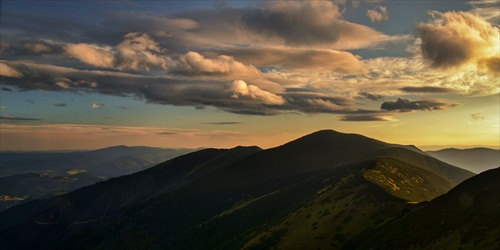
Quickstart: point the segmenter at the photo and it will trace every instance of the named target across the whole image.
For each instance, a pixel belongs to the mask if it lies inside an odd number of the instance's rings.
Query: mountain
[[[19,174],[32,173],[37,173],[52,176],[59,176],[64,175],[69,171],[75,169],[81,169],[92,172],[98,175],[106,177],[114,177],[139,171],[180,155],[194,151],[194,149],[166,149],[147,147],[138,147],[114,146],[112,147],[89,151],[65,152],[4,152],[0,153],[0,162],[2,166],[0,172],[2,177]]]
[[[184,155],[135,174],[111,179],[55,198],[26,203],[1,213],[0,239],[4,249],[65,249],[69,248],[88,249],[265,249],[272,247],[285,249],[342,248],[357,236],[392,220],[412,209],[414,203],[424,203],[447,192],[457,184],[473,176],[473,173],[444,163],[413,147],[390,144],[360,135],[339,133],[330,129],[316,132],[275,148],[264,150],[254,147],[239,147],[231,149],[208,149]]]
[[[500,150],[496,150],[487,148],[481,148],[461,149],[449,148],[436,151],[426,151],[431,155],[436,158],[447,163],[478,173],[482,172],[489,169],[496,168],[500,166]]]
[[[113,177],[135,173],[180,155],[194,151],[193,149],[165,149],[146,147],[115,146],[91,151],[67,152],[6,152],[0,153],[1,172],[0,183],[0,210],[4,210],[9,207],[23,203],[32,199],[64,193]]]
[[[416,208],[412,211],[364,235],[360,235],[351,243],[350,247],[364,249],[370,248],[375,249],[500,249],[500,168],[488,170],[463,182],[445,194]]]

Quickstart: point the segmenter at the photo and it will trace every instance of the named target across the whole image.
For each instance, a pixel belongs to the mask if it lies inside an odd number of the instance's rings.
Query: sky
[[[456,1],[211,1],[18,1],[2,0],[0,10],[0,151],[65,150],[85,150],[117,145],[187,148],[209,147],[226,148],[242,145],[255,145],[265,148],[274,147],[321,129],[331,129],[347,133],[357,133],[391,143],[416,145],[424,149],[483,147],[500,148],[500,0]]]

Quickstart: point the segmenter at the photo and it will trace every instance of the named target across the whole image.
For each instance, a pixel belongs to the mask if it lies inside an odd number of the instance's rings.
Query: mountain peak
[[[320,130],[302,137],[288,143],[282,146],[289,148],[300,148],[303,150],[312,150],[322,152],[338,153],[347,152],[356,152],[374,149],[378,149],[389,146],[390,144],[357,134],[351,134],[343,133],[333,130]]]

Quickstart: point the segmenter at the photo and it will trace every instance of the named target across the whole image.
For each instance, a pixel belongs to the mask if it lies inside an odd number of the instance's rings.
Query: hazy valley
[[[0,152],[0,199],[1,210],[24,202],[30,199],[51,196],[64,193],[114,177],[135,173],[180,155],[194,151],[193,149],[164,149],[148,147],[137,147],[115,146],[91,151],[69,152]]]

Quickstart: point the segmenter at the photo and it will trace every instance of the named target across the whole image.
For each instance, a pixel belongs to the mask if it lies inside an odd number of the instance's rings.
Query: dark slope
[[[465,169],[467,169],[476,173],[479,173],[489,169],[496,168],[500,166],[500,150],[496,150],[487,148],[482,148],[460,149],[451,148],[435,151],[426,151],[431,155],[436,158],[453,165]]]
[[[77,246],[81,249],[156,249],[198,249],[214,248],[229,249],[264,245],[277,246],[292,240],[295,236],[283,233],[296,231],[307,226],[303,241],[314,241],[331,233],[330,223],[338,231],[338,239],[325,241],[317,246],[328,247],[332,244],[339,248],[348,240],[369,227],[390,219],[406,206],[406,201],[417,201],[428,200],[449,190],[456,183],[474,175],[470,172],[450,166],[412,148],[389,144],[358,135],[340,133],[333,131],[319,131],[279,147],[250,154],[246,157],[218,162],[209,159],[200,162],[210,162],[202,167],[197,163],[181,171],[169,172],[168,176],[196,176],[192,180],[172,186],[165,182],[155,188],[162,190],[157,196],[142,203],[127,201],[146,200],[142,184],[151,182],[162,168],[156,167],[134,175],[119,178],[71,193],[73,201],[67,207],[63,197],[57,202],[48,200],[42,208],[43,213],[29,212],[30,206],[24,206],[4,214],[15,217],[17,213],[37,214],[21,221],[12,219],[2,232],[2,242],[13,244],[21,242],[31,242],[32,246],[48,249],[56,247],[63,249]],[[321,216],[323,222],[314,224],[325,231],[321,236],[310,232],[314,227],[308,219]],[[176,159],[188,162],[193,158],[187,155]],[[95,215],[107,212],[105,218],[89,216],[89,212]],[[314,215],[297,215],[306,209]],[[143,181],[133,185],[127,184],[142,177]],[[254,239],[260,235],[267,241],[263,242]],[[73,233],[64,233],[60,228],[73,230]],[[84,198],[88,193],[102,196]],[[56,222],[60,224],[36,224],[37,220],[43,223]],[[296,218],[293,223],[286,218]],[[80,209],[83,198],[84,209]],[[115,196],[121,197],[117,203]]]
[[[259,187],[234,188],[219,190],[215,193],[181,189],[169,195],[162,195],[145,204],[129,209],[115,219],[98,233],[90,235],[85,234],[69,239],[61,247],[67,247],[76,242],[80,242],[84,248],[105,249],[109,247],[121,249],[239,249],[243,247],[263,249],[300,238],[300,242],[293,244],[298,249],[309,249],[315,241],[328,246],[331,242],[340,245],[344,242],[337,242],[332,238],[325,241],[317,241],[314,237],[323,237],[330,231],[335,231],[341,228],[341,237],[348,239],[365,228],[386,220],[389,214],[398,214],[406,205],[405,201],[388,194],[362,177],[362,172],[374,163],[368,161],[318,172],[291,182],[281,182],[280,187],[264,193],[263,189],[272,188],[264,183]]]
[[[413,211],[357,238],[351,243],[350,248],[358,247],[362,249],[483,249],[498,249],[500,245],[500,168],[486,171],[463,182],[445,194],[425,204],[420,205]],[[360,241],[365,243],[359,245]]]
[[[252,185],[298,177],[342,165],[378,158],[388,158],[411,164],[432,172],[444,177],[453,183],[457,184],[474,175],[472,172],[455,167],[431,157],[424,152],[399,145],[386,143],[357,134],[345,134],[330,130],[323,130],[305,136],[278,147],[262,151],[252,157],[247,158],[227,168],[221,168],[218,172],[199,180],[199,185],[216,190],[247,185]],[[209,185],[215,182],[220,185]]]
[[[105,222],[108,218],[112,218],[119,210],[130,205],[138,203],[164,193],[172,191],[214,170],[258,152],[261,148],[255,147],[238,147],[230,150],[222,149],[207,149],[181,156],[154,167],[138,173],[113,179],[80,189],[65,195],[46,200],[27,203],[1,213],[1,232],[2,242],[12,242],[8,239],[17,239],[17,237],[29,237],[29,241],[25,240],[16,243],[23,244],[21,248],[43,248],[48,244],[62,240],[67,236],[69,232],[82,230],[88,226],[95,227]],[[26,231],[26,235],[18,233]]]

